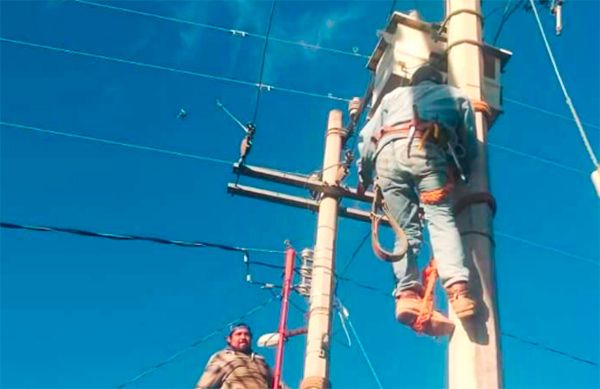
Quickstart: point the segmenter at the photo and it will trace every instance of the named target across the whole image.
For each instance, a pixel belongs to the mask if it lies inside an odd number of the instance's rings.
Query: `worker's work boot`
[[[450,335],[454,329],[454,324],[440,312],[434,310],[430,319],[424,323],[420,331],[415,327],[415,323],[418,317],[422,307],[423,300],[420,293],[413,289],[409,289],[400,292],[396,299],[396,306],[395,308],[396,318],[399,322],[412,328],[416,331],[432,336],[441,336]]]
[[[422,303],[422,297],[416,290],[408,289],[400,292],[396,298],[396,304],[395,309],[396,319],[403,324],[411,326],[419,314]]]
[[[476,301],[469,296],[468,283],[463,281],[455,283],[446,288],[450,303],[458,318],[462,320],[474,316],[476,311]]]

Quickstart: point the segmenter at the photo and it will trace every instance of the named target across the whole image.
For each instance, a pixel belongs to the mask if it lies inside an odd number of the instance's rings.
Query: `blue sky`
[[[214,104],[219,99],[244,122],[252,118],[263,49],[271,1],[170,2],[110,1],[109,5],[180,20],[176,21],[78,2],[2,1],[0,18],[1,202],[1,221],[82,228],[102,232],[126,233],[281,250],[287,238],[299,249],[313,245],[315,214],[225,193],[227,183],[236,179],[228,162],[237,160],[242,131]],[[7,388],[112,388],[183,349],[269,298],[270,292],[245,283],[242,255],[207,248],[197,249],[3,229],[1,236],[1,386]],[[599,202],[588,176],[593,169],[553,73],[532,13],[520,10],[506,24],[497,45],[515,53],[504,73],[505,112],[490,131],[490,184],[500,207],[495,220],[497,278],[506,388],[592,388],[600,386],[598,368],[518,340],[513,336],[598,363],[599,343]],[[320,168],[328,110],[347,107],[343,99],[362,94],[368,80],[366,60],[377,42],[377,30],[383,28],[392,2],[276,1],[262,82],[275,87],[261,95],[254,148],[247,163],[306,173]],[[446,341],[418,336],[393,321],[393,299],[345,282],[338,289],[384,388],[440,388],[446,384]],[[554,20],[546,9],[539,10],[566,85],[596,151],[600,150],[599,3],[592,1],[570,0],[564,7],[564,32],[559,38],[553,34]],[[218,334],[130,386],[141,388],[182,388],[194,385],[209,355],[223,346],[225,334]],[[355,342],[348,348],[342,331],[333,341],[331,380],[336,388],[369,388],[377,386]],[[364,247],[346,274],[352,279],[391,292],[391,271]],[[369,227],[356,221],[340,221],[337,263],[345,264]],[[202,160],[28,130],[14,124],[157,148],[216,159]],[[288,342],[284,380],[296,388],[302,376],[304,339]],[[257,334],[276,329],[280,305],[271,303],[248,319]],[[443,19],[442,1],[397,1],[396,9],[403,12],[417,7],[427,21]],[[496,31],[505,2],[485,1],[485,37],[490,40]],[[254,278],[277,283],[279,271],[253,266]],[[281,265],[284,255],[255,253],[252,259]],[[303,312],[292,308],[289,327],[302,326]],[[243,184],[281,190],[287,189],[242,177]],[[280,40],[338,49],[346,54],[304,47]],[[201,25],[204,24],[248,32],[246,37]],[[189,113],[184,121],[176,117],[181,107]],[[304,301],[295,295],[294,302],[303,308]],[[273,362],[272,350],[261,350]],[[348,183],[356,183],[354,170]]]

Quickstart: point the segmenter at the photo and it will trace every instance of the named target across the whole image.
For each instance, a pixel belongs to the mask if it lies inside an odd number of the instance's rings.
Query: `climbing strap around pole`
[[[454,214],[458,215],[467,208],[472,205],[477,204],[487,204],[492,212],[492,216],[495,216],[497,209],[497,205],[495,199],[491,193],[487,192],[473,192],[464,195],[458,199],[455,203],[453,207]]]
[[[378,185],[375,185],[372,207],[370,215],[371,219],[371,238],[373,251],[381,259],[387,262],[395,262],[401,260],[407,251],[408,249],[408,241],[405,233],[393,216],[386,205],[384,204],[381,189]],[[380,244],[378,231],[380,222],[383,216],[382,214],[378,214],[378,209],[381,209],[387,218],[389,223],[393,230],[399,243],[396,248],[395,253],[391,253],[382,248]]]
[[[424,293],[421,308],[419,314],[411,327],[417,332],[422,333],[425,331],[427,324],[431,319],[434,311],[434,293],[435,283],[437,279],[437,266],[433,257],[432,257],[427,267],[423,270],[422,281],[424,288]]]

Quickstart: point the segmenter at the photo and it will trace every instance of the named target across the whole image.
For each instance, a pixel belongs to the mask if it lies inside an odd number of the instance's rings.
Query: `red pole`
[[[274,389],[279,389],[281,378],[283,362],[283,357],[284,345],[286,338],[286,325],[289,303],[289,298],[293,276],[294,264],[296,254],[294,248],[288,247],[285,253],[285,261],[284,280],[282,296],[282,302],[279,326],[278,332],[279,336],[277,348],[273,386]]]

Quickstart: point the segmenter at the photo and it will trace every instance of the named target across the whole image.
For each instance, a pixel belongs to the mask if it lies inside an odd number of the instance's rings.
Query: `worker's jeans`
[[[385,145],[378,155],[376,161],[377,181],[382,190],[385,203],[405,231],[409,241],[409,248],[403,259],[392,264],[397,283],[395,294],[403,290],[421,286],[417,262],[422,240],[422,227],[418,216],[419,200],[419,193],[431,191],[444,187],[448,179],[447,160],[445,152],[434,143],[428,142],[419,150],[420,139],[415,139],[411,148],[411,156],[407,156],[407,139],[397,139]],[[436,261],[440,278],[443,286],[447,287],[458,281],[468,281],[469,271],[464,265],[465,256],[460,236],[451,207],[451,199],[447,196],[435,204],[422,204],[427,222],[433,254]],[[400,242],[396,241],[396,249]]]

